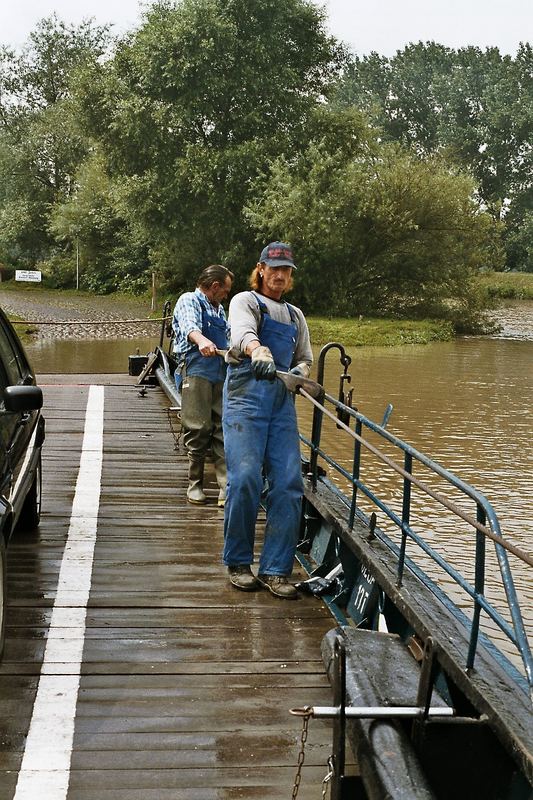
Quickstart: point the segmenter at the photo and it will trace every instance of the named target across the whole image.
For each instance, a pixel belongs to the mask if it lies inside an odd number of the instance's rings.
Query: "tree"
[[[86,22],[77,27],[65,25],[54,15],[38,23],[21,54],[4,47],[0,49],[0,182],[3,188],[0,198],[0,218],[3,223],[0,232],[0,249],[8,259],[30,264],[47,256],[54,243],[48,231],[48,213],[55,203],[69,196],[74,187],[74,173],[88,150],[87,139],[77,124],[73,110],[70,87],[74,72],[83,64],[98,59],[105,50],[107,30]]]
[[[337,103],[342,107],[351,104],[367,109],[375,123],[381,127],[387,139],[400,142],[422,157],[436,153],[471,174],[476,182],[480,204],[498,220],[504,219],[508,227],[508,240],[515,239],[523,215],[532,210],[533,176],[533,51],[530,44],[521,44],[515,57],[501,56],[497,48],[480,49],[469,47],[455,51],[433,43],[419,43],[407,47],[389,60],[375,55],[354,60],[339,88]],[[524,262],[517,261],[509,249],[508,266],[528,268]]]
[[[441,75],[449,76],[453,55],[452,50],[434,42],[409,44],[403,51],[398,51],[395,57],[387,58],[374,52],[363,58],[355,57],[344,73],[338,87],[334,105],[341,108],[353,106],[365,111],[390,140],[399,142],[422,156],[432,155],[439,148],[439,109],[443,105],[439,96]]]
[[[190,282],[190,272],[201,264],[228,259],[232,267],[244,265],[257,249],[253,235],[242,216],[242,209],[250,190],[252,178],[268,168],[269,161],[282,152],[301,147],[306,135],[306,122],[312,109],[326,93],[343,60],[343,51],[324,30],[324,13],[305,0],[187,0],[157,3],[148,11],[144,25],[119,45],[114,61],[105,67],[96,65],[88,71],[84,85],[84,116],[94,136],[101,142],[110,175],[121,183],[121,190],[143,226],[156,266],[177,286]]]
[[[104,167],[104,160],[96,149],[83,163],[76,174],[76,191],[63,202],[55,205],[51,213],[49,229],[56,241],[64,243],[64,250],[56,254],[52,260],[55,280],[60,285],[71,284],[77,254],[81,266],[80,287],[102,293],[118,290],[143,293],[149,284],[147,247],[136,229],[131,227],[121,201],[120,190],[110,179]]]
[[[306,268],[298,280],[300,296],[307,308],[326,313],[422,314],[453,319],[459,325],[478,310],[478,299],[472,286],[472,277],[481,266],[495,268],[499,263],[496,225],[488,214],[481,212],[473,197],[473,182],[466,176],[453,174],[437,160],[421,161],[393,144],[383,144],[354,113],[345,115],[344,124],[352,127],[351,145],[332,148],[325,138],[315,138],[304,154],[290,162],[285,158],[279,159],[262,187],[261,199],[250,205],[247,212],[253,224],[267,236],[275,230],[292,242]]]

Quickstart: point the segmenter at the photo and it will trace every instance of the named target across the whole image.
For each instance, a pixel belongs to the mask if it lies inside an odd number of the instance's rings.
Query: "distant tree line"
[[[140,27],[119,40],[91,22],[69,27],[53,16],[39,23],[22,52],[0,48],[0,263],[10,267],[41,267],[56,286],[72,286],[78,259],[82,289],[145,292],[153,271],[170,292],[190,288],[199,269],[210,262],[225,262],[235,273],[241,289],[265,239],[291,240],[302,265],[293,298],[314,313],[424,315],[452,319],[458,328],[472,328],[484,303],[474,280],[480,269],[533,270],[533,57],[530,45],[522,45],[514,59],[493,50],[451,50],[436,44],[413,44],[389,60],[374,54],[359,60],[327,33],[324,12],[306,0],[161,0],[146,10]]]
[[[454,50],[432,42],[412,44],[392,58],[384,58],[375,53],[362,59],[355,58],[346,70],[340,82],[336,100],[340,108],[356,106],[365,111],[387,140],[400,143],[423,159],[437,155],[448,163],[473,177],[480,207],[488,211],[495,220],[505,222],[502,230],[505,249],[505,268],[533,273],[533,49],[530,43],[520,44],[515,58],[500,55],[498,48],[481,49],[473,47]]]

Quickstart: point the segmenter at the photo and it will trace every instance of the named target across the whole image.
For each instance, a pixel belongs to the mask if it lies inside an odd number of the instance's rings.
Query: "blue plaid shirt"
[[[226,320],[226,315],[222,304],[215,308],[200,289],[196,288],[194,292],[187,292],[181,295],[175,305],[172,322],[172,327],[175,335],[174,352],[179,362],[183,359],[187,352],[193,349],[197,346],[188,340],[188,334],[195,330],[202,331],[202,306],[207,314],[216,317]],[[226,323],[227,331],[229,337],[229,327]]]

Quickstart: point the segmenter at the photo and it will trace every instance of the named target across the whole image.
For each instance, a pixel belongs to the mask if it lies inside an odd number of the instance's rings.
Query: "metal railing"
[[[350,381],[347,370],[351,360],[339,343],[330,343],[323,348],[319,356],[317,381],[323,383],[325,355],[333,348],[339,349],[344,370],[340,383],[339,397],[335,398],[325,392],[323,403],[319,403],[303,391],[299,392],[314,404],[311,440],[301,434],[301,439],[310,449],[310,478],[314,489],[319,481],[319,457],[352,485],[351,497],[337,490],[347,509],[347,525],[352,530],[356,518],[361,516],[358,507],[358,495],[362,494],[388,518],[402,534],[399,548],[383,532],[375,534],[397,555],[397,585],[401,586],[406,565],[410,567],[415,562],[407,556],[407,542],[413,542],[449,576],[473,601],[473,615],[471,620],[466,668],[473,668],[480,631],[481,610],[495,623],[520,653],[529,687],[533,688],[533,660],[522,617],[508,558],[508,551],[527,564],[533,565],[532,557],[503,538],[497,516],[489,501],[479,492],[456,476],[385,429],[392,407],[388,407],[382,424],[377,424],[351,407],[351,392],[345,395],[344,384]],[[412,493],[413,486],[452,512],[453,516],[468,523],[476,534],[474,581],[473,585],[417,532],[411,523]],[[403,478],[401,514],[397,513],[361,480],[362,449],[371,451],[380,462],[393,470]],[[354,440],[352,472],[347,470],[320,447],[323,416],[331,419]],[[485,595],[486,538],[494,542],[503,585],[512,624],[508,623]],[[415,465],[421,465],[475,504],[476,514],[475,518],[413,475]],[[398,463],[364,437],[369,430],[399,453],[402,464]],[[435,585],[418,566],[415,573],[434,591]],[[328,409],[326,404],[332,405],[333,413]]]

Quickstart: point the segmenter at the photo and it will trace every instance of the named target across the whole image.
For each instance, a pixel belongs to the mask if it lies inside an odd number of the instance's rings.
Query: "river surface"
[[[529,553],[533,552],[533,428],[532,409],[533,387],[533,304],[518,304],[499,311],[502,330],[496,337],[461,338],[452,342],[393,348],[355,348],[346,350],[353,360],[349,371],[353,379],[345,388],[353,387],[353,404],[366,416],[379,423],[389,401],[394,407],[388,429],[485,494],[497,513],[503,535]],[[159,339],[58,340],[40,339],[25,348],[37,373],[91,373],[128,372],[128,354],[149,352]],[[467,523],[457,526],[437,503],[419,500],[414,490],[412,524],[456,567],[473,580],[474,535]],[[365,482],[376,481],[381,495],[401,514],[401,478],[364,453],[361,478]],[[533,586],[531,570],[509,555],[529,635],[533,639]],[[332,424],[324,421],[323,444],[350,471],[354,443]],[[487,561],[487,595],[501,606],[501,580],[491,544]],[[336,350],[327,356],[325,386],[329,393],[337,397],[341,368]],[[475,508],[419,470],[418,476],[475,517]],[[447,576],[428,564],[432,576],[470,613],[471,602],[458,595]],[[309,432],[312,409],[306,401],[298,397],[298,411],[302,428]],[[499,640],[510,656],[512,652],[488,623],[484,628]],[[378,525],[390,530],[382,513],[378,511]],[[374,510],[363,502],[364,511]]]
[[[347,349],[350,356],[354,404],[363,415],[381,423],[387,403],[392,403],[394,409],[387,427],[390,432],[407,442],[483,493],[495,509],[504,536],[530,554],[533,550],[533,420],[531,415],[533,392],[533,341],[478,338],[471,338],[419,347]],[[457,522],[439,505],[413,489],[412,526],[455,567],[472,581],[475,537],[472,527]],[[365,483],[379,487],[379,495],[401,516],[402,478],[363,449],[361,478]],[[510,555],[510,560],[529,633],[533,638],[533,586],[530,569]],[[333,453],[350,473],[354,446],[333,423],[325,420],[323,427],[323,449]],[[416,465],[414,474],[475,518],[475,505]],[[510,618],[501,605],[501,580],[492,545],[488,545],[486,594],[497,603],[505,617]],[[422,557],[429,574],[454,597],[469,615],[471,603],[458,593],[448,576]],[[330,394],[337,396],[341,370],[333,350],[328,356],[326,384]],[[511,654],[499,631],[488,623],[484,627]],[[391,534],[393,529],[378,509],[378,524]],[[386,454],[403,465],[402,454],[385,447]],[[363,499],[361,507],[368,513],[376,509]],[[302,423],[309,414],[300,401]],[[377,438],[368,437],[372,444],[377,444]],[[342,486],[343,478],[333,477]]]

